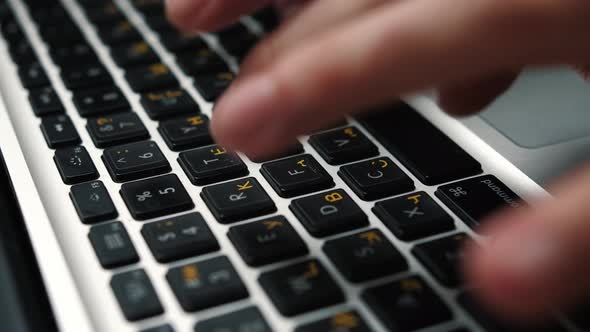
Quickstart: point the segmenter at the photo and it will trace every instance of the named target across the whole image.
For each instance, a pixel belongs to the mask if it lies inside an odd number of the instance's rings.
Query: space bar
[[[454,142],[427,120],[408,105],[403,103],[399,103],[395,105],[376,112],[366,114],[357,119],[374,137],[423,183],[429,185],[435,185],[481,173],[481,165]]]

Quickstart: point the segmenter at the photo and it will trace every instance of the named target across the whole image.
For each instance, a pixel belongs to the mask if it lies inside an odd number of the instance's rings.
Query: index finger
[[[254,11],[271,2],[271,0],[174,0],[166,0],[166,9],[168,18],[177,26],[184,30],[214,30],[229,24],[237,20],[240,16]]]

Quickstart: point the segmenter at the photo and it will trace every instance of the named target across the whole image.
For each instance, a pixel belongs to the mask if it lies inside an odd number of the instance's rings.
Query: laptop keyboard
[[[66,110],[9,2],[0,2],[1,30],[23,86],[28,90],[31,110],[40,120],[40,127],[49,149],[55,149],[54,164],[65,185],[71,185],[70,198],[81,222],[88,225],[88,238],[103,269],[115,269],[109,286],[126,320],[135,321],[162,316],[166,307],[151,280],[162,277],[141,266],[140,257],[125,225],[134,221],[116,221],[120,214],[112,200],[120,196],[133,219],[144,222],[140,234],[157,262],[164,264],[190,259],[170,268],[164,277],[182,310],[191,313],[249,298],[252,292],[243,282],[242,271],[237,270],[209,226],[215,223],[226,225],[228,238],[243,261],[252,268],[267,267],[259,272],[257,284],[275,308],[284,318],[302,315],[349,301],[345,288],[358,287],[357,295],[382,328],[392,331],[412,331],[452,321],[456,316],[444,298],[408,264],[410,252],[440,286],[453,291],[464,287],[458,269],[461,259],[460,247],[470,236],[457,230],[453,217],[441,206],[440,201],[470,227],[478,226],[484,215],[501,206],[520,207],[519,197],[494,176],[483,173],[480,163],[404,102],[345,122],[310,136],[304,144],[295,141],[293,149],[271,160],[251,160],[262,164],[259,173],[249,169],[246,157],[229,152],[222,146],[215,145],[208,130],[209,114],[203,114],[203,104],[196,100],[115,1],[81,0],[77,1],[115,63],[125,72],[125,84],[136,93],[143,109],[131,110],[130,102],[68,11],[58,0],[24,0],[25,5],[55,65],[60,68],[62,83],[71,91],[76,113]],[[129,0],[131,4],[176,63],[204,101],[214,103],[235,79],[235,69],[265,32],[274,29],[279,22],[271,9],[262,10],[245,21],[204,37],[179,33],[165,18],[162,0]],[[255,302],[246,307],[194,322],[194,331],[282,331],[282,326],[271,326]],[[367,316],[353,308],[299,325],[295,331],[371,331]],[[120,192],[109,191],[101,180],[95,163],[103,163],[112,181],[120,184]],[[297,223],[312,237],[323,240],[321,250],[313,250],[293,225]],[[189,192],[200,191],[199,208],[207,208],[215,218],[209,221],[197,210]],[[437,186],[436,198],[417,188],[409,173],[424,185]],[[174,332],[174,322],[164,322],[145,331]],[[158,131],[150,132],[137,112],[143,112],[158,125]],[[101,160],[93,159],[84,146],[93,145],[103,151]],[[288,219],[277,203],[278,199],[286,201],[295,219]],[[335,169],[348,188],[339,188],[327,168]],[[412,242],[411,251],[399,250],[390,235],[403,242]],[[489,317],[473,313],[472,318],[487,327],[491,326]],[[76,127],[70,117],[86,118],[86,128]],[[372,213],[385,228],[375,228],[368,219]],[[381,155],[377,142],[398,160]],[[372,210],[364,210],[358,202],[374,202]],[[171,163],[178,163],[184,172],[172,173]],[[87,130],[90,140],[81,140],[78,130]],[[168,160],[166,150],[177,152],[177,160]],[[193,187],[184,187],[181,177],[189,180]],[[374,281],[394,275],[400,276],[381,282]],[[279,195],[274,200],[265,187]],[[467,295],[460,295],[458,303],[463,304]]]

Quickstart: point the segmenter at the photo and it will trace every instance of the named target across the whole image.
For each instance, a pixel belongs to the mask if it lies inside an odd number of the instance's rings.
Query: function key
[[[461,233],[417,245],[412,249],[412,253],[419,259],[439,282],[448,287],[458,287],[462,282],[462,276],[460,272],[460,267],[463,260],[463,248],[468,238],[467,234]]]
[[[481,165],[431,123],[406,104],[399,103],[394,106],[379,112],[370,113],[359,119],[366,129],[409,169],[422,183],[429,185],[434,185],[481,173]]]
[[[224,224],[272,213],[276,211],[276,206],[270,197],[263,189],[255,178],[248,178],[203,188],[201,196],[211,211],[218,221]]]
[[[135,263],[140,260],[128,234],[121,222],[114,222],[91,227],[88,237],[103,268],[114,268]]]
[[[340,189],[314,195],[294,200],[290,206],[290,208],[310,234],[316,237],[323,237],[363,227],[369,224],[367,216],[345,191]]]
[[[414,183],[400,168],[395,165],[391,159],[385,157],[381,158],[365,161],[342,167],[338,173],[356,194],[363,200],[368,201],[379,199],[407,192],[414,190]]]
[[[94,118],[88,120],[86,127],[96,147],[102,148],[129,142],[147,139],[150,137],[149,133],[137,114],[130,112],[126,112],[109,116]]]
[[[62,68],[61,73],[62,79],[67,88],[73,90],[73,89],[88,88],[100,86],[107,84],[112,84],[112,78],[104,66],[98,63],[90,63],[88,64],[81,64],[77,66],[70,66]]]
[[[199,332],[224,331],[229,332],[233,331],[248,332],[248,331],[255,332],[271,332],[273,331],[268,325],[258,308],[254,307],[249,307],[244,309],[243,309],[219,316],[214,317],[206,320],[199,321],[196,325],[194,329],[195,332]]]
[[[249,296],[248,292],[241,279],[230,262],[226,257],[217,257],[211,259],[174,268],[167,273],[166,277],[174,293],[185,311],[190,312],[206,309],[223,304],[243,299]]]
[[[225,61],[216,53],[208,47],[206,46],[198,48],[194,51],[180,54],[178,57],[178,64],[185,73],[192,76],[201,76],[205,74],[211,74],[229,71],[229,67]]]
[[[90,224],[113,219],[117,217],[118,213],[106,188],[101,181],[94,181],[77,185],[71,187],[70,197],[82,222],[86,224]]]
[[[407,241],[429,236],[449,231],[454,229],[454,225],[453,218],[442,209],[429,195],[424,192],[418,192],[376,203],[373,211],[390,230],[399,238]]]
[[[306,244],[289,223],[284,216],[278,216],[276,217],[232,227],[228,232],[228,236],[246,263],[251,266],[259,266],[293,258],[306,255],[308,251]]]
[[[122,182],[134,180],[151,176],[163,174],[171,171],[171,166],[155,142],[151,141],[143,141],[141,142],[133,143],[106,149],[103,155],[103,160],[111,176],[115,182]]]
[[[126,98],[120,90],[116,86],[104,87],[94,89],[74,91],[73,101],[81,117],[87,117],[120,111],[129,111],[131,108]]]
[[[145,41],[136,41],[126,44],[124,44],[111,48],[111,54],[116,64],[121,67],[126,68],[139,65],[146,65],[159,62],[159,57]]]
[[[364,134],[354,127],[347,127],[311,136],[309,142],[328,163],[332,165],[336,165],[368,158],[377,156],[379,153],[377,146],[370,141]]]
[[[199,76],[194,76],[194,85],[197,90],[204,99],[209,102],[213,102],[217,100],[229,87],[235,78],[235,74],[231,72],[227,71],[225,72],[221,72],[214,74]]]
[[[187,33],[170,32],[162,34],[160,40],[163,45],[170,51],[175,53],[179,52],[192,50],[197,49],[207,48],[208,47],[205,41],[201,37],[200,35]]]
[[[198,104],[193,99],[184,89],[177,88],[179,89],[171,89],[163,91],[146,93],[141,96],[141,103],[149,117],[154,120],[158,120],[167,117],[189,113],[199,113],[200,111]]]
[[[201,255],[207,253],[219,250],[220,246],[200,213],[191,213],[186,215],[165,219],[157,222],[145,224],[142,228],[141,232],[147,243],[152,253],[158,262],[164,263],[193,256]]]
[[[224,147],[214,145],[180,153],[178,160],[183,169],[193,184],[198,185],[204,185],[231,179],[247,175],[248,171],[247,167],[237,154],[228,152]]]
[[[372,331],[364,320],[357,311],[348,311],[344,312],[341,312],[320,320],[297,327],[294,332],[323,332],[327,331],[338,332],[368,332]]]
[[[135,40],[140,40],[141,36],[139,33],[127,19],[123,19],[115,22],[113,22],[99,26],[98,33],[99,36],[105,44],[109,45],[113,45],[127,42],[131,42]]]
[[[98,178],[99,176],[98,172],[91,158],[86,149],[82,146],[77,146],[75,147],[71,147],[58,149],[55,151],[54,160],[60,174],[64,183],[69,184],[82,183],[80,182],[90,181]]]
[[[436,196],[438,197],[469,226],[473,228],[478,227],[487,215],[501,208],[506,207],[513,209],[517,209],[523,207],[525,203],[522,202],[520,197],[516,194],[496,177],[491,175],[486,175],[457,182],[440,187],[436,192]]]
[[[32,63],[19,67],[18,72],[19,76],[24,87],[28,89],[34,89],[52,85],[45,71],[42,66],[39,62],[32,62]]]
[[[397,273],[402,272],[408,269],[408,265],[406,260],[402,254],[390,243],[381,231],[375,229],[328,241],[324,244],[323,249],[326,254],[345,278],[352,282],[362,282]]]
[[[35,115],[39,117],[54,114],[59,114],[64,113],[65,109],[60,99],[57,95],[53,88],[47,87],[42,89],[32,90],[29,93],[29,99],[32,108]]]
[[[280,313],[285,316],[290,317],[317,309],[337,304],[346,301],[343,292],[319,261],[313,259],[268,272],[262,273],[259,278],[259,282]]]
[[[333,179],[310,154],[303,155],[268,163],[262,165],[261,172],[277,193],[282,197],[288,198],[306,194],[325,189],[328,189],[334,186]]]
[[[164,311],[153,286],[149,278],[143,269],[139,269],[114,275],[110,282],[111,286],[126,319],[130,321],[135,321],[162,314]]]
[[[159,217],[184,211],[194,208],[194,203],[184,188],[182,184],[176,175],[172,174],[124,184],[121,187],[120,193],[130,212],[134,219],[143,220]]]
[[[172,119],[161,122],[158,129],[164,140],[170,149],[174,151],[180,151],[204,146],[213,144],[213,140],[210,133],[209,126],[209,118],[204,115],[197,115],[193,116],[189,116]]]
[[[177,79],[166,65],[161,63],[158,63],[147,66],[134,68],[127,71],[125,77],[132,89],[137,92],[143,92],[169,88],[170,87],[176,87],[180,84]]]
[[[398,281],[367,289],[362,294],[362,298],[385,326],[388,330],[401,332],[412,331],[428,327],[445,322],[452,319],[452,313],[444,303],[424,281],[422,278],[411,276]]]

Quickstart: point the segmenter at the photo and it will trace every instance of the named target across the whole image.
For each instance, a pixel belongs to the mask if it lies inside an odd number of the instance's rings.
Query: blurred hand
[[[295,137],[326,126],[348,114],[395,100],[400,96],[429,88],[438,88],[441,107],[452,114],[465,115],[481,109],[508,88],[523,67],[560,64],[576,65],[590,62],[590,1],[581,0],[317,0],[312,1],[285,22],[280,29],[260,44],[247,59],[238,80],[218,103],[212,123],[212,131],[218,143],[253,156],[271,154],[290,145]],[[559,306],[575,300],[590,290],[590,265],[586,264],[590,241],[590,170],[571,176],[555,189],[557,198],[516,214],[501,214],[492,218],[484,232],[495,235],[492,245],[484,251],[474,246],[468,252],[465,269],[471,283],[478,286],[480,298],[499,312],[517,318],[530,318],[547,312],[548,305]],[[235,20],[240,16],[268,4],[270,0],[168,0],[168,15],[179,27],[189,30],[216,29]]]

